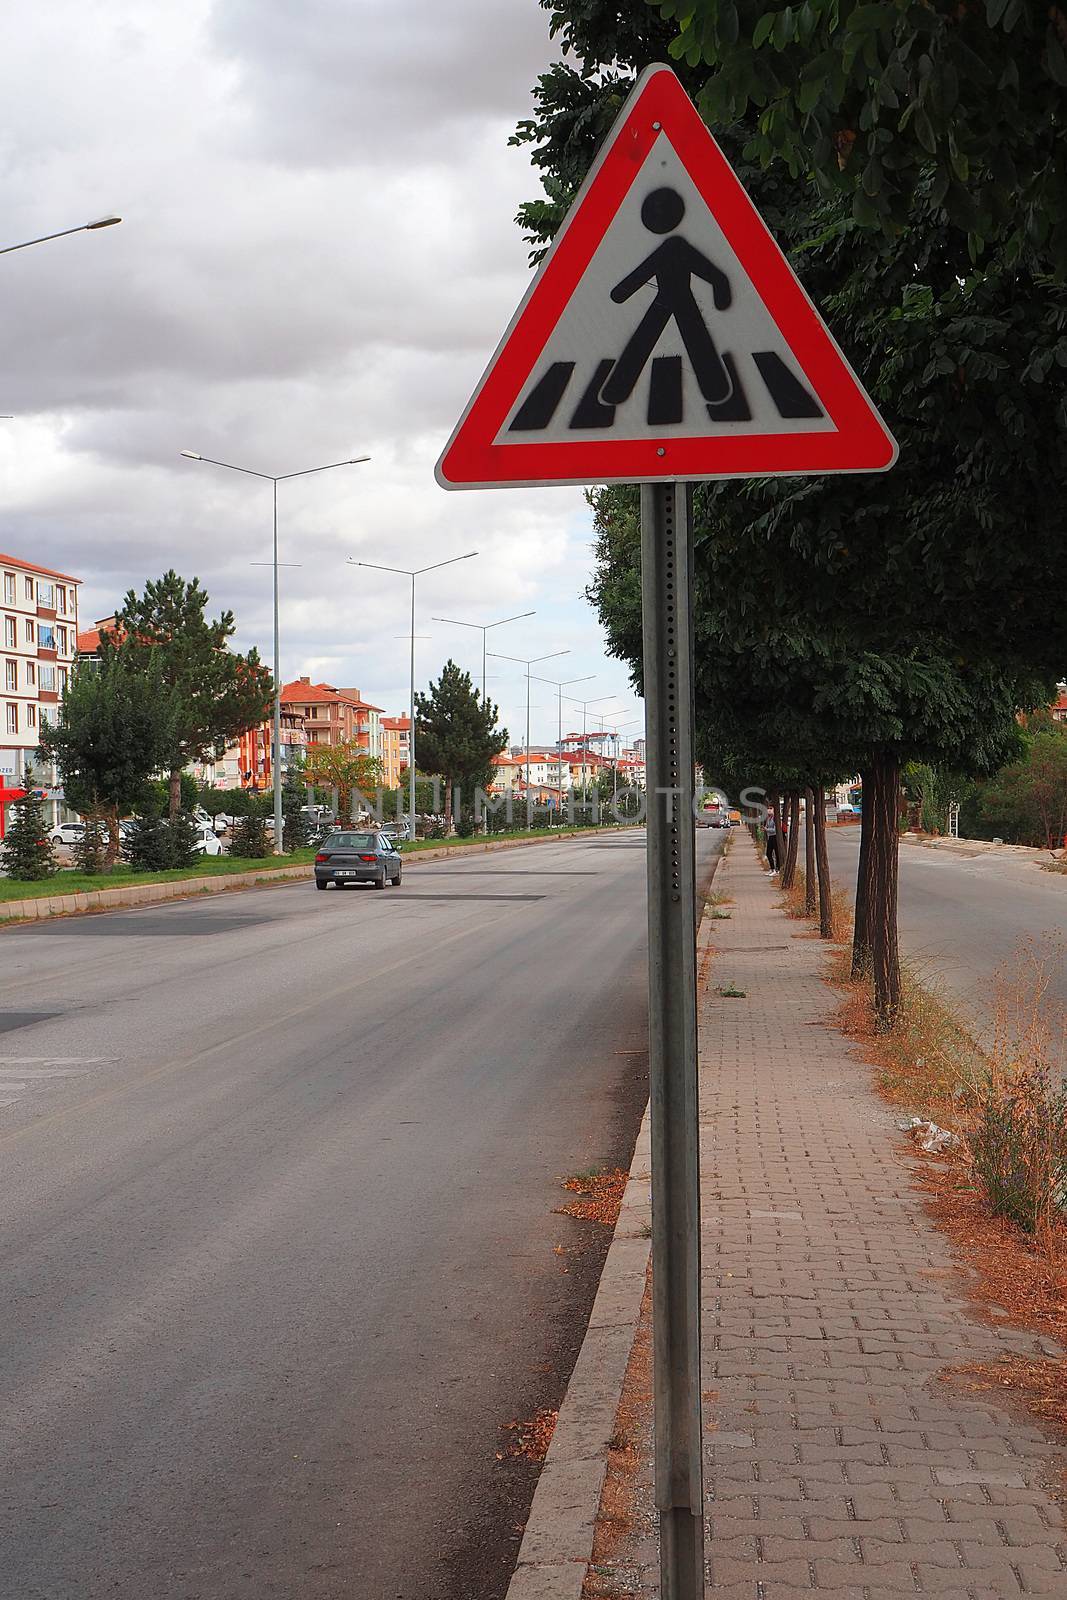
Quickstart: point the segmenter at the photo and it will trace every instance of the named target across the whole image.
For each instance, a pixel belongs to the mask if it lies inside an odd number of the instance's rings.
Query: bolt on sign
[[[437,478],[444,488],[675,480],[887,470],[897,458],[896,443],[671,68],[654,66],[641,75],[438,463]]]

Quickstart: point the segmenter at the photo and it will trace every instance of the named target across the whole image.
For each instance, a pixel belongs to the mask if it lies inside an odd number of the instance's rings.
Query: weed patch
[[[620,1167],[606,1171],[596,1171],[573,1175],[564,1181],[563,1187],[579,1197],[556,1209],[556,1213],[581,1221],[594,1221],[613,1228],[618,1218],[629,1174]]]

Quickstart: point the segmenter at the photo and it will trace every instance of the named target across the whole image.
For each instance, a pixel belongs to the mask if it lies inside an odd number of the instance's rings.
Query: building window
[[[5,639],[6,645],[10,648],[17,648],[16,619],[10,616],[5,618]]]
[[[46,692],[55,692],[56,684],[55,668],[49,664],[42,664],[39,673],[39,688]]]
[[[18,726],[18,708],[17,704],[8,703],[7,708],[7,729],[8,733],[16,733],[19,731]]]
[[[68,672],[66,668],[60,668],[59,675],[59,684],[61,694],[65,694],[67,689],[68,681]]]
[[[16,584],[15,575],[11,573],[4,573],[4,598],[6,603],[14,604],[16,599]]]
[[[13,660],[7,660],[6,665],[6,687],[9,692],[17,692],[18,686],[17,662]]]
[[[39,624],[37,632],[38,643],[40,647],[51,649],[55,649],[55,634],[53,629],[50,625],[44,624]]]
[[[64,627],[60,626],[56,626],[54,631],[56,642],[56,647],[61,653],[65,653],[67,648],[66,639],[66,631]]]
[[[26,664],[26,680],[28,688],[36,686],[36,664],[29,660]]]
[[[48,609],[54,609],[54,589],[52,585],[38,581],[37,588],[37,604]]]
[[[25,577],[25,597],[28,601],[32,602],[34,598],[34,580],[30,577]]]
[[[27,618],[25,622],[25,632],[26,642],[30,644],[34,644],[36,639],[35,624],[32,619]]]
[[[61,585],[55,586],[56,605],[56,609],[61,612],[65,612],[66,608],[66,593],[65,588]]]
[[[37,707],[31,704],[27,706],[27,724],[29,728],[35,728],[37,724]]]

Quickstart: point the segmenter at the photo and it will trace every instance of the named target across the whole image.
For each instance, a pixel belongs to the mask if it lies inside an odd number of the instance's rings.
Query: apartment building
[[[307,675],[284,686],[281,695],[283,712],[290,711],[302,718],[309,748],[317,744],[337,745],[343,743],[354,743],[369,755],[380,758],[381,748],[381,709],[363,700],[358,689],[339,688],[325,683],[313,684]]]
[[[384,788],[395,789],[400,785],[404,771],[410,764],[410,717],[406,715],[393,716],[382,716],[380,722],[381,738],[382,783]]]
[[[45,812],[50,821],[59,819],[62,797],[56,790],[54,769],[44,767],[38,752],[41,725],[54,719],[75,657],[78,627],[78,589],[82,580],[13,556],[0,554],[0,581],[2,585],[3,701],[0,725],[0,790],[11,791],[20,785],[29,759],[50,800]]]

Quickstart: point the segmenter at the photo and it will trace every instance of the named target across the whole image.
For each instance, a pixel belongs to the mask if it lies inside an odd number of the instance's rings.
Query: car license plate
[[[359,877],[363,875],[358,871],[342,869],[337,869],[334,874],[335,877]]]

